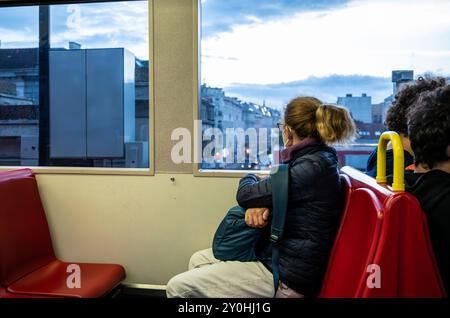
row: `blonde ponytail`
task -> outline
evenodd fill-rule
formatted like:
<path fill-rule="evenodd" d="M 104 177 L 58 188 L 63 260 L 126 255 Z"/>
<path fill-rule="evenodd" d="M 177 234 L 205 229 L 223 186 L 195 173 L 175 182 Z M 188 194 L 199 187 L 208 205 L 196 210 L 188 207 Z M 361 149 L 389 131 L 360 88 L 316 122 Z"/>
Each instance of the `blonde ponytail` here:
<path fill-rule="evenodd" d="M 298 97 L 289 102 L 285 110 L 284 117 L 285 124 L 291 128 L 300 139 L 309 137 L 318 139 L 325 143 L 330 143 L 328 144 L 343 142 L 350 140 L 356 136 L 356 131 L 354 122 L 347 109 L 339 106 L 329 105 L 323 105 L 320 100 L 313 97 Z"/>
<path fill-rule="evenodd" d="M 348 141 L 354 138 L 356 134 L 355 124 L 350 114 L 347 109 L 339 106 L 331 105 L 320 105 L 316 111 L 316 128 L 319 135 L 323 142 L 328 143 L 339 143 Z"/>

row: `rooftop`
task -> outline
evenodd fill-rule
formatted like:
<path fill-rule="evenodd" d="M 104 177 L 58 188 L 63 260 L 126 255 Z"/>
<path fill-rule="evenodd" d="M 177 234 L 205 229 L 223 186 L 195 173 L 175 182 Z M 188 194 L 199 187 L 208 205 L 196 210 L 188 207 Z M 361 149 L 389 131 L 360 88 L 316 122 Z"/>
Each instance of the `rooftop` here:
<path fill-rule="evenodd" d="M 7 69 L 30 68 L 34 68 L 38 67 L 39 59 L 39 53 L 37 48 L 26 48 L 22 49 L 0 49 L 0 69 Z"/>

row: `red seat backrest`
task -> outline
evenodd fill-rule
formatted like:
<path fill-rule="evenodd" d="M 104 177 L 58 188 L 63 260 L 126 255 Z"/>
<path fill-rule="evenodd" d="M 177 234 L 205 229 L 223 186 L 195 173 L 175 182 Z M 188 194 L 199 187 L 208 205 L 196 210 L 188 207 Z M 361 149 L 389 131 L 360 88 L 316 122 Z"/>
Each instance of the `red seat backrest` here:
<path fill-rule="evenodd" d="M 26 171 L 23 170 L 15 173 L 8 172 L 4 173 L 0 173 L 0 285 L 6 287 L 20 278 L 45 265 L 55 259 L 47 221 L 40 198 L 37 185 L 35 178 Z"/>
<path fill-rule="evenodd" d="M 348 206 L 350 201 L 351 194 L 354 189 L 353 189 L 350 178 L 346 175 L 345 174 L 341 174 L 340 177 L 340 182 L 343 189 L 344 190 L 345 198 L 344 210 L 342 216 L 341 215 L 341 220 L 345 218 L 348 210 Z"/>
<path fill-rule="evenodd" d="M 434 298 L 445 297 L 445 292 L 436 263 L 429 235 L 426 218 L 416 198 L 408 193 L 397 193 L 390 197 L 384 205 L 384 218 L 382 230 L 373 263 L 379 266 L 381 277 L 381 288 L 369 288 L 366 284 L 362 292 L 362 297 L 369 298 L 391 297 L 400 298 Z"/>
<path fill-rule="evenodd" d="M 34 175 L 31 169 L 25 168 L 24 169 L 20 169 L 9 171 L 4 171 L 0 172 L 0 181 L 4 180 L 11 179 L 26 177 L 33 177 L 34 179 Z"/>
<path fill-rule="evenodd" d="M 351 179 L 352 189 L 357 189 L 361 188 L 370 189 L 375 195 L 378 199 L 382 205 L 389 197 L 393 195 L 393 192 L 386 188 L 378 184 L 374 178 L 370 177 L 363 173 L 353 168 L 345 166 L 340 170 Z"/>
<path fill-rule="evenodd" d="M 322 291 L 320 297 L 324 294 L 326 289 L 327 289 L 329 284 L 329 280 L 332 270 L 331 263 L 333 265 L 336 252 L 336 247 L 343 229 L 342 224 L 344 219 L 346 219 L 348 211 L 348 207 L 350 202 L 350 197 L 353 190 L 350 179 L 346 174 L 340 174 L 340 182 L 345 195 L 344 208 L 341 217 L 341 224 L 339 229 L 337 233 L 333 248 L 330 256 L 326 273 L 323 282 L 323 286 Z"/>
<path fill-rule="evenodd" d="M 382 206 L 375 194 L 369 189 L 354 189 L 351 182 L 347 194 L 346 204 L 341 223 L 341 225 L 337 235 L 329 261 L 327 273 L 321 291 L 320 297 L 327 298 L 342 297 L 349 298 L 358 297 L 358 291 L 361 289 L 367 268 L 374 256 L 378 238 L 380 232 L 382 219 L 381 210 Z"/>
<path fill-rule="evenodd" d="M 382 205 L 381 209 L 383 217 L 380 226 L 381 228 L 377 239 L 375 252 L 372 258 L 368 260 L 368 264 L 378 265 L 380 270 L 381 288 L 370 288 L 366 282 L 371 273 L 364 271 L 356 297 L 445 297 L 445 293 L 430 241 L 426 218 L 416 198 L 408 193 L 395 193 L 377 184 L 375 180 L 350 167 L 345 167 L 341 170 L 350 177 L 353 194 L 359 189 L 366 189 L 371 191 Z M 334 297 L 349 297 L 343 294 Z M 350 201 L 355 200 L 351 196 Z M 333 267 L 328 270 L 334 271 Z"/>

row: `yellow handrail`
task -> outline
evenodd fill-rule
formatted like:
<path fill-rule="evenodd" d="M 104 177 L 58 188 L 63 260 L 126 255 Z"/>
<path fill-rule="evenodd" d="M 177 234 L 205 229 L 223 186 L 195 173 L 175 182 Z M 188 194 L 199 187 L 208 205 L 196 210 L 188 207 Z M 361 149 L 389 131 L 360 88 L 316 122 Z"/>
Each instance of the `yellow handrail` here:
<path fill-rule="evenodd" d="M 386 149 L 389 141 L 391 141 L 393 152 L 393 177 L 392 192 L 405 192 L 404 173 L 404 152 L 402 142 L 400 136 L 396 132 L 388 131 L 383 133 L 380 137 L 378 144 L 377 159 L 377 173 L 376 180 L 378 184 L 385 185 L 387 184 L 386 169 Z"/>

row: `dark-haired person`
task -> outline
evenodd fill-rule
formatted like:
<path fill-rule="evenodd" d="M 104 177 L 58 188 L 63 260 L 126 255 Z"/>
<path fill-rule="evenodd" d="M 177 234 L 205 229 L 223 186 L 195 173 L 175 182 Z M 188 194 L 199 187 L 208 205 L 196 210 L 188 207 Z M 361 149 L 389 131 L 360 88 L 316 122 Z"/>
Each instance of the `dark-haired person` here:
<path fill-rule="evenodd" d="M 286 148 L 282 153 L 283 162 L 289 164 L 289 199 L 284 232 L 279 242 L 280 250 L 280 259 L 279 264 L 281 284 L 275 297 L 288 298 L 313 297 L 319 293 L 337 230 L 342 209 L 343 193 L 340 185 L 337 154 L 330 144 L 352 138 L 355 133 L 354 123 L 348 111 L 344 108 L 332 105 L 323 105 L 317 98 L 307 97 L 300 97 L 291 101 L 287 106 L 284 114 L 283 137 Z M 274 286 L 271 268 L 271 247 L 269 238 L 263 236 L 256 252 L 259 261 L 251 262 L 228 261 L 222 262 L 214 258 L 212 250 L 208 249 L 195 253 L 191 258 L 188 271 L 175 276 L 167 283 L 167 297 L 274 297 Z M 237 200 L 240 206 L 246 209 L 245 220 L 248 226 L 271 230 L 268 225 L 269 211 L 272 207 L 272 185 L 270 176 L 262 180 L 252 173 L 241 179 L 237 192 Z"/>
<path fill-rule="evenodd" d="M 397 132 L 401 138 L 404 150 L 405 168 L 410 169 L 409 167 L 414 164 L 414 156 L 407 133 L 407 114 L 409 109 L 414 103 L 422 92 L 431 91 L 439 87 L 442 87 L 446 85 L 446 79 L 441 77 L 434 77 L 429 76 L 425 77 L 420 77 L 415 81 L 409 83 L 398 92 L 392 104 L 387 111 L 385 123 L 386 127 L 388 130 Z M 365 173 L 371 177 L 375 177 L 377 173 L 377 148 L 369 156 Z M 388 149 L 386 153 L 386 171 L 387 175 L 391 175 L 393 172 L 393 153 L 392 149 Z"/>
<path fill-rule="evenodd" d="M 450 293 L 450 84 L 430 92 L 422 93 L 408 113 L 408 122 L 409 136 L 415 156 L 415 173 L 406 174 L 407 191 L 417 197 L 427 217 L 430 235 L 436 258 L 447 293 Z"/>

